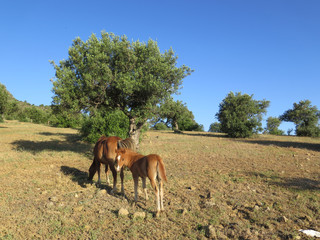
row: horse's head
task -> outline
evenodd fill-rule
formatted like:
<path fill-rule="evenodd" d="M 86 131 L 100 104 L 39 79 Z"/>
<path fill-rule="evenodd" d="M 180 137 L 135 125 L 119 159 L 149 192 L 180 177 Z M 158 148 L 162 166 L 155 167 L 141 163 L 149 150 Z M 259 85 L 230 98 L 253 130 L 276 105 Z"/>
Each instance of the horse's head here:
<path fill-rule="evenodd" d="M 125 162 L 125 160 L 124 156 L 126 152 L 126 150 L 124 149 L 119 149 L 117 150 L 116 151 L 115 166 L 116 170 L 119 171 L 120 171 L 123 166 Z"/>

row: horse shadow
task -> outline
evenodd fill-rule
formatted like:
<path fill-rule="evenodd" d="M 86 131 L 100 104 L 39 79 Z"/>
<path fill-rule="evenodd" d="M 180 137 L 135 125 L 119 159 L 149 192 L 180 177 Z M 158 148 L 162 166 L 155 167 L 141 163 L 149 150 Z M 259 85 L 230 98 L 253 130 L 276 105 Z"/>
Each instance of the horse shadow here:
<path fill-rule="evenodd" d="M 77 183 L 77 184 L 83 188 L 86 188 L 88 184 L 92 184 L 95 182 L 88 180 L 88 173 L 80 170 L 76 168 L 67 166 L 61 166 L 60 170 L 64 175 L 69 176 L 70 176 L 72 181 Z M 96 184 L 97 188 L 102 189 L 106 189 L 109 193 L 112 189 L 112 187 L 108 185 L 104 184 Z"/>

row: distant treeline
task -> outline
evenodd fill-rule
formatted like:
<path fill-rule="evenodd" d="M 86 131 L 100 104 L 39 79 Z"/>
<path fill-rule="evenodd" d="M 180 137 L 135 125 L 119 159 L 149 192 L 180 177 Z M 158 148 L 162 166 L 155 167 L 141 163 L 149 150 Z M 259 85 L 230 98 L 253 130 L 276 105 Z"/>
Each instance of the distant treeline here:
<path fill-rule="evenodd" d="M 94 142 L 102 135 L 116 135 L 124 138 L 128 137 L 129 119 L 123 112 L 117 110 L 111 111 L 101 111 L 90 114 L 82 113 L 74 113 L 66 111 L 63 111 L 55 106 L 48 106 L 42 105 L 38 106 L 32 105 L 26 101 L 22 102 L 14 98 L 12 94 L 8 91 L 4 85 L 0 83 L 0 122 L 3 122 L 4 119 L 9 120 L 17 120 L 21 122 L 30 122 L 40 124 L 44 124 L 55 127 L 70 128 L 75 128 L 79 129 L 83 139 L 90 142 Z M 143 130 L 152 129 L 161 130 L 190 131 L 204 131 L 203 125 L 196 123 L 193 113 L 187 109 L 186 105 L 179 101 L 174 102 L 171 98 L 163 106 L 158 108 L 159 114 L 155 117 L 146 123 Z"/>

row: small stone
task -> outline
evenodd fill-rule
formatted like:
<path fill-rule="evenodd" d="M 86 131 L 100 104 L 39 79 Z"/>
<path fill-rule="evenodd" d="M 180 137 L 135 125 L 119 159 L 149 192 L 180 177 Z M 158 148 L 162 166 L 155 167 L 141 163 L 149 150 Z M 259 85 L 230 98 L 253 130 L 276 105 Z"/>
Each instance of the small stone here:
<path fill-rule="evenodd" d="M 79 212 L 83 210 L 83 206 L 79 206 L 77 208 L 76 206 L 73 210 L 76 212 Z"/>
<path fill-rule="evenodd" d="M 257 211 L 261 208 L 257 205 L 255 205 L 253 209 L 255 211 Z"/>
<path fill-rule="evenodd" d="M 188 212 L 188 210 L 184 208 L 185 209 L 182 209 L 181 213 L 183 214 L 181 215 L 186 215 Z"/>
<path fill-rule="evenodd" d="M 190 186 L 186 188 L 189 190 L 195 190 L 197 188 L 194 186 Z"/>
<path fill-rule="evenodd" d="M 127 209 L 121 208 L 120 208 L 118 212 L 118 216 L 127 216 L 129 213 Z"/>
<path fill-rule="evenodd" d="M 99 191 L 98 191 L 97 195 L 102 196 L 106 195 L 107 193 L 108 192 L 104 189 L 103 189 Z"/>
<path fill-rule="evenodd" d="M 143 220 L 146 216 L 145 212 L 135 212 L 133 215 L 133 219 L 142 218 Z"/>
<path fill-rule="evenodd" d="M 39 193 L 42 195 L 43 195 L 47 193 L 47 191 L 45 190 Z"/>
<path fill-rule="evenodd" d="M 288 222 L 288 220 L 285 216 L 281 216 L 278 220 L 278 222 Z"/>
<path fill-rule="evenodd" d="M 310 222 L 312 222 L 312 218 L 310 216 L 306 215 L 305 214 L 304 219 Z"/>
<path fill-rule="evenodd" d="M 212 239 L 216 239 L 217 237 L 216 230 L 212 225 L 208 225 L 206 228 L 206 232 L 205 233 L 206 237 Z"/>
<path fill-rule="evenodd" d="M 204 207 L 206 208 L 210 208 L 216 205 L 217 204 L 213 201 L 207 201 L 204 203 Z"/>
<path fill-rule="evenodd" d="M 54 206 L 54 203 L 52 202 L 50 202 L 45 205 L 47 206 L 45 207 L 50 208 Z"/>
<path fill-rule="evenodd" d="M 209 191 L 207 195 L 208 200 L 209 199 L 211 199 L 215 196 L 214 195 L 212 191 Z"/>
<path fill-rule="evenodd" d="M 80 196 L 77 194 L 75 194 L 74 197 L 77 198 Z"/>
<path fill-rule="evenodd" d="M 48 199 L 52 202 L 57 202 L 58 200 L 59 199 L 55 196 L 53 196 Z"/>

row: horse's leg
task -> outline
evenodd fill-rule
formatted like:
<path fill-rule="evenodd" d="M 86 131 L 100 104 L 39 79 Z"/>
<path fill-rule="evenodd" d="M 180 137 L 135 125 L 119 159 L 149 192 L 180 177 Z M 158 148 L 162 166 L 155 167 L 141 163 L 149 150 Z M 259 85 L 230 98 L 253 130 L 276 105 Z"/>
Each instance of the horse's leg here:
<path fill-rule="evenodd" d="M 112 172 L 113 178 L 113 189 L 111 190 L 111 194 L 115 194 L 113 193 L 117 192 L 117 185 L 116 187 L 117 183 L 117 172 L 112 164 L 111 166 L 110 164 L 110 168 Z"/>
<path fill-rule="evenodd" d="M 143 177 L 142 180 L 142 187 L 145 195 L 145 199 L 147 202 L 148 198 L 148 197 L 146 185 L 146 177 Z"/>
<path fill-rule="evenodd" d="M 97 162 L 95 158 L 94 159 L 89 169 L 89 173 L 88 180 L 91 181 L 92 181 L 95 174 L 97 170 Z"/>
<path fill-rule="evenodd" d="M 154 176 L 154 178 L 150 178 L 150 181 L 153 189 L 156 196 L 157 212 L 156 216 L 158 217 L 160 213 L 160 202 L 159 189 L 156 183 L 155 178 Z"/>
<path fill-rule="evenodd" d="M 161 180 L 159 181 L 160 195 L 160 205 L 161 211 L 164 211 L 163 200 L 163 181 Z"/>
<path fill-rule="evenodd" d="M 99 161 L 97 164 L 98 180 L 98 185 L 102 184 L 101 183 L 100 172 L 101 163 Z"/>
<path fill-rule="evenodd" d="M 134 178 L 134 185 L 135 199 L 135 203 L 137 203 L 138 195 L 138 184 L 139 178 L 140 177 L 136 176 Z"/>
<path fill-rule="evenodd" d="M 124 178 L 124 168 L 122 167 L 120 172 L 121 184 L 121 192 L 123 196 L 125 196 L 124 189 L 124 182 L 123 184 Z"/>
<path fill-rule="evenodd" d="M 109 163 L 105 164 L 105 170 L 106 178 L 108 185 L 110 185 L 109 174 L 108 168 L 108 164 Z"/>

